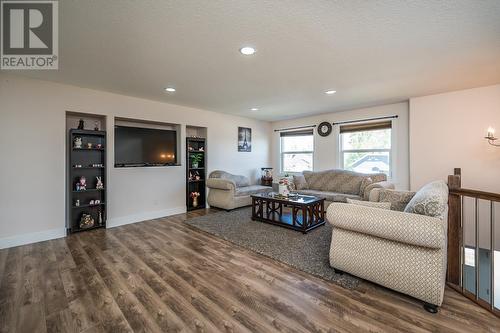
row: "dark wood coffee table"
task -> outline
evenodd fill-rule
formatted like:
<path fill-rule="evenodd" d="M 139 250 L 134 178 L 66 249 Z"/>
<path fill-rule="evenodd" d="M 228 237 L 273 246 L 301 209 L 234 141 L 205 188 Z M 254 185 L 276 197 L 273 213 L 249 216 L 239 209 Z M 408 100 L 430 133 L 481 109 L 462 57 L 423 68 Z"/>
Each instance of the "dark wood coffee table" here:
<path fill-rule="evenodd" d="M 252 195 L 252 220 L 259 221 L 272 224 L 307 233 L 309 231 L 325 224 L 324 203 L 325 199 L 312 196 L 299 195 L 295 197 L 283 197 L 279 196 L 275 193 L 263 193 Z"/>

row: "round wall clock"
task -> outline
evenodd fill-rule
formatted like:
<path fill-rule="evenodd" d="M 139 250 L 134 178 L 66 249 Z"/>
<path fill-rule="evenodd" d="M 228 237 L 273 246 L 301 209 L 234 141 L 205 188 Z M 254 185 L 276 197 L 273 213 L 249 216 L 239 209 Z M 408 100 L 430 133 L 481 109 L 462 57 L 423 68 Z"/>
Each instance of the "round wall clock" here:
<path fill-rule="evenodd" d="M 324 122 L 320 123 L 317 129 L 319 135 L 325 137 L 331 134 L 332 130 L 332 126 L 331 123 L 327 122 Z"/>

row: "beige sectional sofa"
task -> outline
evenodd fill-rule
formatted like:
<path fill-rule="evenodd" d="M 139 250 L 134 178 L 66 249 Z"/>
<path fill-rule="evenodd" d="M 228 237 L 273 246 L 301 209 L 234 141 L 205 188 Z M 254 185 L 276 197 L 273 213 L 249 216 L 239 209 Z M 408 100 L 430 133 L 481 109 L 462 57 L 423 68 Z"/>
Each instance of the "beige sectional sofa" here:
<path fill-rule="evenodd" d="M 372 174 L 365 174 L 339 169 L 333 169 L 331 170 L 321 171 L 317 172 L 305 171 L 301 174 L 293 176 L 293 187 L 291 190 L 300 194 L 317 196 L 325 198 L 325 207 L 334 202 L 346 202 L 347 198 L 359 200 L 368 200 L 370 192 L 374 189 L 393 189 L 394 185 L 387 181 L 387 177 L 384 173 Z"/>
<path fill-rule="evenodd" d="M 381 202 L 390 202 L 391 209 L 382 209 L 353 204 L 335 203 L 327 208 L 327 219 L 333 227 L 330 254 L 330 265 L 337 270 L 346 272 L 424 301 L 426 310 L 435 313 L 443 300 L 446 270 L 448 191 L 447 185 L 443 181 L 427 184 L 418 193 L 380 189 L 374 190 L 369 196 L 372 201 Z"/>
<path fill-rule="evenodd" d="M 217 170 L 210 173 L 206 183 L 209 190 L 207 201 L 210 206 L 227 210 L 230 210 L 241 207 L 251 205 L 251 195 L 253 194 L 271 192 L 273 188 L 259 185 L 251 185 L 250 181 L 246 176 L 234 175 L 224 171 Z"/>
<path fill-rule="evenodd" d="M 325 198 L 325 207 L 334 202 L 346 202 L 347 198 L 362 200 L 368 200 L 370 192 L 375 189 L 393 189 L 394 185 L 387 181 L 386 175 L 382 173 L 376 174 L 365 174 L 339 169 L 334 169 L 318 172 L 312 172 L 306 171 L 301 174 L 294 175 L 291 187 L 291 191 L 306 195 L 313 195 Z M 208 198 L 208 204 L 213 207 L 229 210 L 245 206 L 251 205 L 251 195 L 253 194 L 274 191 L 271 187 L 256 185 L 250 185 L 249 178 L 238 175 L 234 175 L 224 171 L 217 170 L 210 173 L 207 183 L 209 189 Z"/>

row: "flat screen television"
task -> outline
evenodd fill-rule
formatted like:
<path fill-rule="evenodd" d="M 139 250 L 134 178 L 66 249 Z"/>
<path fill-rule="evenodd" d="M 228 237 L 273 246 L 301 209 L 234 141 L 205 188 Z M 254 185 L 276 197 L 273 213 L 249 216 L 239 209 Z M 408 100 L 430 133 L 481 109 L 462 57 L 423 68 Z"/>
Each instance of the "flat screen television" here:
<path fill-rule="evenodd" d="M 169 130 L 121 126 L 117 125 L 115 128 L 115 167 L 131 167 L 154 166 L 177 165 L 177 132 L 174 130 Z"/>

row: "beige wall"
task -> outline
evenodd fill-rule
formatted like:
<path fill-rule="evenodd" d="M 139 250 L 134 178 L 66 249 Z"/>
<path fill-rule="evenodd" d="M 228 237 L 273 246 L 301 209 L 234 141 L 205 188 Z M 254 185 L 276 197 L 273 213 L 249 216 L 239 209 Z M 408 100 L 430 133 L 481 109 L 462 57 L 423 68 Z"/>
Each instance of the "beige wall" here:
<path fill-rule="evenodd" d="M 291 127 L 317 125 L 323 121 L 334 122 L 365 119 L 369 118 L 398 115 L 398 118 L 394 120 L 394 138 L 393 142 L 394 146 L 394 161 L 393 165 L 394 169 L 394 181 L 399 189 L 408 189 L 409 185 L 408 134 L 408 102 L 398 103 L 368 108 L 358 109 L 349 111 L 325 114 L 284 121 L 272 122 L 272 149 L 271 147 L 273 165 L 275 173 L 279 173 L 281 160 L 280 155 L 280 140 L 279 133 L 273 130 Z M 340 165 L 336 155 L 336 148 L 339 143 L 334 129 L 333 133 L 326 137 L 320 136 L 315 129 L 314 134 L 314 155 L 313 166 L 316 171 L 336 168 Z"/>
<path fill-rule="evenodd" d="M 143 120 L 181 124 L 183 152 L 185 143 L 185 124 L 208 127 L 208 170 L 223 169 L 234 173 L 247 175 L 256 181 L 261 167 L 269 165 L 269 123 L 207 111 L 59 84 L 1 74 L 0 79 L 0 188 L 0 247 L 60 236 L 64 233 L 65 219 L 65 147 L 67 140 L 65 111 L 71 111 L 105 115 L 108 134 L 108 224 L 117 225 L 185 211 L 185 155 L 181 157 L 182 167 L 124 168 L 113 168 L 113 129 L 115 116 Z M 237 126 L 252 127 L 252 153 L 237 153 Z"/>
<path fill-rule="evenodd" d="M 484 138 L 488 126 L 494 126 L 500 135 L 500 85 L 490 86 L 410 99 L 410 183 L 412 189 L 418 189 L 427 182 L 438 179 L 446 180 L 447 175 L 453 172 L 454 167 L 462 167 L 463 183 L 464 187 L 500 193 L 500 148 L 491 147 Z"/>
<path fill-rule="evenodd" d="M 500 85 L 491 86 L 411 99 L 409 103 L 399 103 L 270 123 L 212 112 L 76 87 L 1 74 L 0 79 L 0 221 L 0 248 L 64 235 L 66 177 L 65 173 L 66 111 L 105 115 L 108 138 L 108 217 L 110 225 L 118 225 L 180 212 L 185 209 L 185 187 L 184 153 L 181 157 L 183 167 L 137 168 L 113 168 L 113 135 L 114 117 L 181 124 L 181 143 L 183 152 L 186 125 L 208 127 L 208 170 L 221 169 L 250 176 L 255 182 L 259 176 L 260 167 L 272 165 L 278 174 L 280 168 L 279 135 L 272 129 L 319 124 L 323 121 L 335 122 L 383 116 L 398 115 L 395 125 L 395 181 L 400 189 L 417 189 L 429 181 L 443 179 L 456 167 L 462 167 L 464 186 L 487 191 L 500 192 L 500 149 L 491 146 L 483 139 L 487 126 L 496 127 L 500 136 Z M 335 152 L 338 144 L 335 133 L 323 139 L 315 130 L 314 169 L 321 170 L 339 167 Z M 237 153 L 237 126 L 252 127 L 252 153 Z"/>

